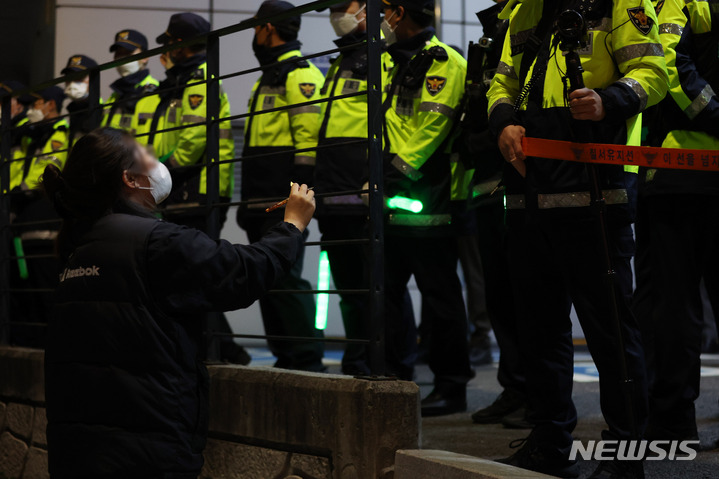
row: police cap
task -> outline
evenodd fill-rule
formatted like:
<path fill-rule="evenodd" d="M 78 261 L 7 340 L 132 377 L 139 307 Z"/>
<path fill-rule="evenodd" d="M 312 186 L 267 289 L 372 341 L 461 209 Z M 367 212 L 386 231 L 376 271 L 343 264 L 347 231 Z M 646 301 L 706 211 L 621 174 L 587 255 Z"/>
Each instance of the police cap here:
<path fill-rule="evenodd" d="M 434 17 L 435 13 L 435 0 L 379 0 L 383 7 L 402 6 L 409 11 L 413 11 Z"/>
<path fill-rule="evenodd" d="M 279 0 L 265 0 L 261 5 L 254 18 L 261 19 L 271 16 L 280 14 L 295 8 L 295 6 L 287 1 Z M 301 20 L 300 16 L 294 16 L 281 20 L 267 21 L 276 27 L 295 33 L 299 32 L 301 24 Z"/>
<path fill-rule="evenodd" d="M 199 15 L 189 12 L 185 12 L 172 15 L 166 31 L 156 38 L 157 43 L 163 45 L 167 43 L 172 39 L 179 39 L 186 40 L 193 37 L 210 32 L 210 23 Z"/>
<path fill-rule="evenodd" d="M 109 51 L 113 52 L 119 48 L 123 48 L 132 52 L 138 48 L 145 52 L 148 48 L 148 42 L 146 37 L 138 31 L 130 29 L 126 29 L 119 32 L 115 35 L 114 43 L 110 46 Z"/>
<path fill-rule="evenodd" d="M 26 85 L 18 81 L 12 80 L 8 80 L 0 82 L 0 99 L 1 99 L 15 91 L 26 89 Z M 33 96 L 29 94 L 25 94 L 18 97 L 17 98 L 18 101 L 23 104 L 31 104 L 34 100 Z"/>
<path fill-rule="evenodd" d="M 86 55 L 78 54 L 79 55 L 74 55 L 69 58 L 66 66 L 61 72 L 62 75 L 75 72 L 82 71 L 95 67 L 98 65 L 96 61 Z"/>
<path fill-rule="evenodd" d="M 56 107 L 58 111 L 62 108 L 62 103 L 65 97 L 64 90 L 60 87 L 56 85 L 47 88 L 39 92 L 32 93 L 33 98 L 34 97 L 33 101 L 40 99 L 47 101 L 54 100 Z"/>

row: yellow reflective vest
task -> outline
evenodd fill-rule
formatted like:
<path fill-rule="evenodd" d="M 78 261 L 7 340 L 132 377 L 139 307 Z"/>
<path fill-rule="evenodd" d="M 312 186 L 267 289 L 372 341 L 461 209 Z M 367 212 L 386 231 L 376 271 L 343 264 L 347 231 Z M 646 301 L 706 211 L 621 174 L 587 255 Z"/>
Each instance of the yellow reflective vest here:
<path fill-rule="evenodd" d="M 523 56 L 541 20 L 545 6 L 543 0 L 524 0 L 517 2 L 510 16 L 508 33 L 503 46 L 502 57 L 488 93 L 490 127 L 497 137 L 505 127 L 512 124 L 520 124 L 525 127 L 527 136 L 559 140 L 589 141 L 618 144 L 639 144 L 641 137 L 641 112 L 649 106 L 656 104 L 665 96 L 668 86 L 668 76 L 654 9 L 650 0 L 619 0 L 594 3 L 585 14 L 588 31 L 587 44 L 577 51 L 584 71 L 583 78 L 586 87 L 597 91 L 602 99 L 606 115 L 601 122 L 578 122 L 572 119 L 565 98 L 565 81 L 566 63 L 554 31 L 540 49 L 526 72 L 522 71 Z M 528 158 L 526 181 L 508 167 L 505 176 L 508 191 L 531 194 L 556 193 L 588 191 L 589 181 L 584 164 Z M 602 165 L 599 172 L 604 189 L 627 189 L 635 180 L 625 177 L 623 168 Z M 591 130 L 591 138 L 578 138 L 573 134 L 579 127 Z M 538 59 L 541 55 L 544 63 L 538 67 Z"/>
<path fill-rule="evenodd" d="M 419 43 L 419 48 L 408 62 L 400 60 L 404 54 L 399 43 L 388 48 L 396 63 L 387 81 L 387 88 L 392 100 L 385 114 L 385 165 L 386 193 L 388 197 L 397 196 L 407 197 L 422 202 L 423 208 L 419 214 L 397 210 L 389 212 L 388 225 L 426 228 L 445 227 L 451 225 L 451 206 L 453 175 L 450 153 L 454 137 L 453 128 L 464 93 L 466 72 L 466 60 L 452 48 L 439 41 L 430 29 L 409 41 Z M 464 172 L 457 171 L 455 166 L 455 187 L 463 184 Z M 405 49 L 408 44 L 403 42 Z"/>
<path fill-rule="evenodd" d="M 321 109 L 319 104 L 305 104 L 321 99 L 320 90 L 324 81 L 321 71 L 309 61 L 300 60 L 286 63 L 263 71 L 263 75 L 255 84 L 252 91 L 249 108 L 249 113 L 259 113 L 248 118 L 245 124 L 245 142 L 243 154 L 241 191 L 243 200 L 282 197 L 287 195 L 290 182 L 311 183 L 313 170 L 316 162 L 316 152 L 310 149 L 316 146 Z M 303 55 L 296 48 L 278 55 L 277 61 L 281 62 Z M 264 214 L 265 204 L 252 204 L 244 212 Z M 250 158 L 256 155 L 268 155 L 255 159 Z"/>
<path fill-rule="evenodd" d="M 107 101 L 107 105 L 103 111 L 103 118 L 102 125 L 125 130 L 134 135 L 137 134 L 141 116 L 144 125 L 151 119 L 159 100 L 157 94 L 148 98 L 154 98 L 154 106 L 152 101 L 140 101 L 149 97 L 137 98 L 132 98 L 127 101 L 134 107 L 129 110 L 123 102 L 123 95 L 114 91 Z M 145 70 L 147 74 L 143 79 L 136 84 L 133 92 L 124 95 L 125 97 L 146 95 L 151 94 L 157 87 L 159 82 L 149 74 L 149 71 Z M 141 137 L 137 140 L 144 144 L 146 143 L 146 137 Z"/>
<path fill-rule="evenodd" d="M 145 123 L 138 131 L 160 130 L 191 125 L 188 128 L 154 134 L 152 144 L 156 156 L 170 168 L 185 167 L 195 165 L 200 166 L 206 162 L 206 121 L 207 117 L 206 84 L 206 63 L 203 56 L 184 67 L 189 69 L 189 77 L 180 76 L 178 85 L 186 85 L 182 89 L 170 92 L 164 97 L 149 126 Z M 199 202 L 197 195 L 205 195 L 207 191 L 207 168 L 203 165 L 198 174 L 191 174 L 184 185 L 173 185 L 173 194 L 168 201 L 167 207 L 171 208 L 173 203 L 183 206 Z M 219 161 L 234 159 L 234 141 L 229 120 L 220 124 L 220 150 Z M 220 186 L 220 197 L 231 198 L 234 185 L 234 163 L 226 163 L 219 166 Z M 220 86 L 220 104 L 219 119 L 228 118 L 230 114 L 230 105 L 227 95 Z M 163 81 L 161 88 L 171 87 Z M 175 191 L 184 190 L 178 198 Z"/>
<path fill-rule="evenodd" d="M 48 135 L 42 138 L 41 144 L 37 145 L 33 142 L 28 143 L 27 156 L 30 163 L 20 185 L 22 189 L 27 190 L 37 189 L 40 184 L 40 178 L 48 164 L 53 164 L 62 170 L 67 159 L 69 144 L 69 125 L 66 119 L 62 118 L 50 126 L 45 126 L 51 130 Z M 24 162 L 17 162 L 21 164 Z"/>

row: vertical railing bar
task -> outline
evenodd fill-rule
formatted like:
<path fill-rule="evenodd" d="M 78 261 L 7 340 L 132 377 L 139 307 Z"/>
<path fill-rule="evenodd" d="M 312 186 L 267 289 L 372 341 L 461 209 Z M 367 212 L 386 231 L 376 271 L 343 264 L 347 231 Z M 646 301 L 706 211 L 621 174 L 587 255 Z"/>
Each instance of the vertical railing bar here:
<path fill-rule="evenodd" d="M 384 333 L 385 329 L 384 304 L 384 237 L 383 218 L 382 137 L 382 66 L 381 62 L 382 48 L 380 33 L 380 2 L 367 1 L 367 11 L 368 87 L 367 97 L 368 107 L 368 150 L 369 172 L 369 222 L 370 244 L 370 288 L 369 321 L 371 340 L 369 347 L 369 366 L 373 374 L 382 375 L 386 374 L 385 365 Z"/>
<path fill-rule="evenodd" d="M 12 133 L 11 95 L 6 95 L 2 100 L 2 106 L 0 112 L 0 215 L 0 280 L 5 285 L 10 285 L 10 270 L 8 258 L 10 253 L 8 249 L 11 241 L 11 232 L 9 227 L 10 204 L 9 206 L 10 168 L 10 161 Z M 3 291 L 0 294 L 0 344 L 7 344 L 9 340 L 9 292 Z"/>

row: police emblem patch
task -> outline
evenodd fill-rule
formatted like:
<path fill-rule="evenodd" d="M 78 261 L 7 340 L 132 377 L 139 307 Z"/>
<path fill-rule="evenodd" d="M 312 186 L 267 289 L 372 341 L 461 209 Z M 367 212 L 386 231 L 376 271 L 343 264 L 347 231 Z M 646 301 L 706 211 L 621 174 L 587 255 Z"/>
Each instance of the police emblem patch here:
<path fill-rule="evenodd" d="M 316 85 L 312 83 L 300 83 L 299 86 L 301 92 L 307 99 L 311 98 L 314 94 L 316 90 Z"/>
<path fill-rule="evenodd" d="M 190 106 L 193 110 L 197 108 L 202 104 L 204 97 L 203 95 L 193 94 L 189 96 L 189 100 Z"/>
<path fill-rule="evenodd" d="M 665 3 L 665 0 L 661 0 L 659 1 L 658 1 L 655 7 L 655 11 L 657 15 L 658 16 L 663 7 Z"/>
<path fill-rule="evenodd" d="M 54 152 L 55 152 L 62 149 L 64 145 L 64 143 L 60 141 L 56 140 L 52 140 L 51 143 L 51 147 L 53 151 Z"/>
<path fill-rule="evenodd" d="M 646 13 L 644 7 L 635 7 L 627 9 L 630 20 L 639 31 L 645 35 L 649 33 L 651 29 L 654 22 Z"/>
<path fill-rule="evenodd" d="M 446 78 L 436 76 L 426 77 L 426 88 L 430 95 L 434 96 L 441 92 L 445 86 L 447 81 Z"/>
<path fill-rule="evenodd" d="M 72 57 L 70 62 L 70 66 L 75 67 L 81 66 L 82 61 L 82 57 L 80 56 L 75 56 L 73 57 Z"/>
<path fill-rule="evenodd" d="M 122 31 L 124 32 L 119 32 L 117 35 L 116 41 L 118 42 L 121 41 L 128 40 L 129 34 L 129 32 L 127 31 Z"/>

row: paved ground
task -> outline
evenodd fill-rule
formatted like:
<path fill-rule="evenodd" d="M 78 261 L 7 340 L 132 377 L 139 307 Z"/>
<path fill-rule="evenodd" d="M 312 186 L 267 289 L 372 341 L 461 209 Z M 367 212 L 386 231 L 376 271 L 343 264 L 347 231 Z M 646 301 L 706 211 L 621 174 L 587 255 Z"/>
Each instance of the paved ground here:
<path fill-rule="evenodd" d="M 490 459 L 508 456 L 514 451 L 508 445 L 513 440 L 526 437 L 528 431 L 506 429 L 499 425 L 476 425 L 471 422 L 470 413 L 491 403 L 501 390 L 496 380 L 496 365 L 476 368 L 477 376 L 471 381 L 468 395 L 469 409 L 467 413 L 435 418 L 423 418 L 422 447 L 426 449 L 440 449 Z M 645 469 L 648 478 L 677 479 L 719 479 L 719 450 L 716 446 L 719 434 L 719 356 L 705 356 L 703 363 L 705 375 L 702 379 L 702 393 L 697 403 L 697 414 L 701 446 L 711 449 L 700 453 L 694 461 L 657 461 L 647 462 Z M 575 380 L 573 396 L 579 415 L 579 420 L 574 439 L 587 440 L 599 440 L 601 430 L 606 426 L 599 410 L 599 383 L 592 379 L 592 370 L 589 355 L 578 353 L 575 365 Z M 431 373 L 425 365 L 419 369 L 418 379 L 423 396 L 431 390 Z M 582 477 L 588 477 L 596 466 L 596 462 L 582 462 Z"/>

